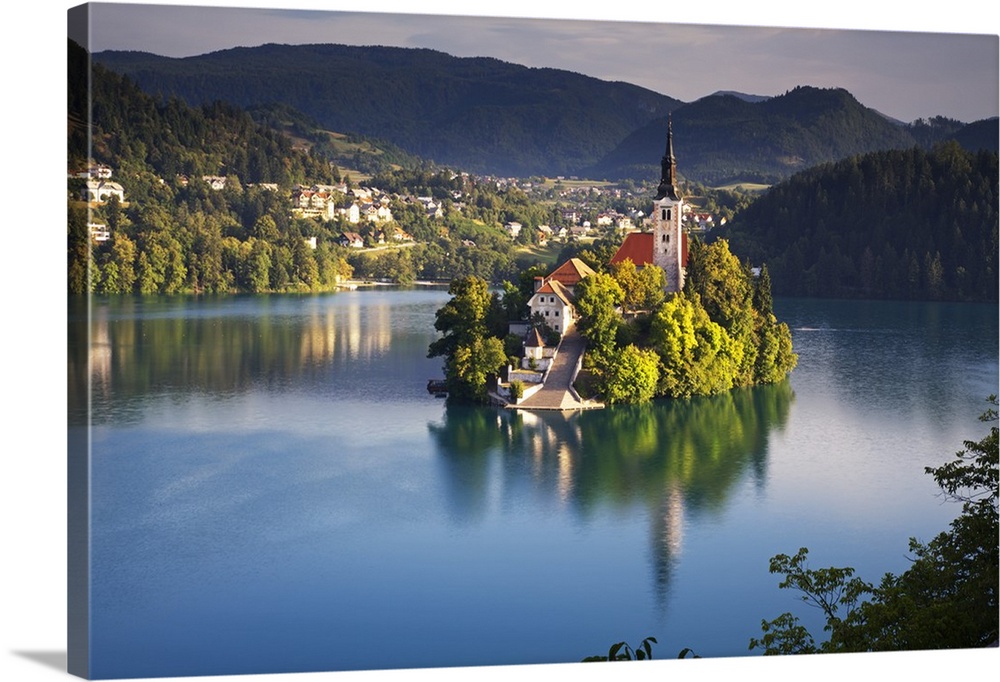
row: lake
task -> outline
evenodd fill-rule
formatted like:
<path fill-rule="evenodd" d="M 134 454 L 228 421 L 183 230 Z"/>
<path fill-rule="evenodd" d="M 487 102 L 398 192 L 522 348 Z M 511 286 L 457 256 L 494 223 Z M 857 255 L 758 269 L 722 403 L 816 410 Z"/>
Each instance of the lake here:
<path fill-rule="evenodd" d="M 71 380 L 70 434 L 86 429 L 88 391 L 91 447 L 91 657 L 93 677 L 138 677 L 566 662 L 605 652 L 613 642 L 655 636 L 654 657 L 671 659 L 685 646 L 706 657 L 744 656 L 762 621 L 791 610 L 821 636 L 819 614 L 798 602 L 767 569 L 769 557 L 809 546 L 811 566 L 853 566 L 868 582 L 907 568 L 908 537 L 928 540 L 961 511 L 943 500 L 924 466 L 937 466 L 988 430 L 978 419 L 998 385 L 997 306 L 776 299 L 774 312 L 791 327 L 799 364 L 787 382 L 713 397 L 565 414 L 450 407 L 426 392 L 426 380 L 442 376 L 440 359 L 426 359 L 436 310 L 449 298 L 444 289 L 372 289 L 311 296 L 93 299 L 88 358 L 84 308 L 71 301 L 71 369 L 90 366 L 89 382 Z"/>

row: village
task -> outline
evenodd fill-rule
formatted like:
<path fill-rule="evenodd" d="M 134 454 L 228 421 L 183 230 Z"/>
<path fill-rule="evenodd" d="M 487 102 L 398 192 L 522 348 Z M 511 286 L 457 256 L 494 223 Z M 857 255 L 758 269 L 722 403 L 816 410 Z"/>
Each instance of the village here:
<path fill-rule="evenodd" d="M 514 242 L 536 244 L 543 247 L 550 243 L 566 243 L 576 240 L 587 241 L 610 235 L 622 235 L 651 228 L 651 217 L 639 207 L 626 209 L 596 208 L 601 197 L 625 204 L 641 205 L 644 200 L 629 189 L 559 177 L 549 181 L 543 178 L 523 179 L 462 174 L 466 181 L 491 185 L 498 190 L 516 188 L 526 193 L 534 200 L 558 205 L 559 224 L 526 225 L 512 220 L 497 226 Z M 431 220 L 441 220 L 451 211 L 462 213 L 464 206 L 462 192 L 453 192 L 447 199 L 384 192 L 378 188 L 341 182 L 337 184 L 294 185 L 287 197 L 289 216 L 333 223 L 338 226 L 337 244 L 348 249 L 361 250 L 393 245 L 400 246 L 412 245 L 417 241 L 393 214 L 392 205 L 397 202 L 415 205 Z M 114 169 L 104 164 L 91 164 L 87 168 L 71 171 L 69 178 L 86 180 L 78 198 L 93 209 L 114 200 L 126 207 L 128 203 L 124 186 L 113 179 Z M 687 232 L 708 232 L 717 225 L 724 225 L 727 220 L 684 203 L 681 219 Z M 233 181 L 222 175 L 206 175 L 199 178 L 213 191 L 224 191 Z M 107 225 L 93 220 L 89 225 L 92 242 L 104 242 L 112 237 Z M 282 191 L 276 183 L 248 183 L 246 187 L 255 187 L 276 192 Z M 313 236 L 305 241 L 310 248 L 317 249 L 317 239 Z M 182 175 L 176 180 L 185 187 L 191 179 Z M 465 240 L 465 246 L 476 246 L 471 240 Z"/>

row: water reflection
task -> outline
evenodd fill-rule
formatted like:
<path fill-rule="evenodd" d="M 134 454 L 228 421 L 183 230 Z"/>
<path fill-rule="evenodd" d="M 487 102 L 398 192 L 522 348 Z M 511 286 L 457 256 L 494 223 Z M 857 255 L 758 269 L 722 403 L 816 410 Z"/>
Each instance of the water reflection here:
<path fill-rule="evenodd" d="M 427 425 L 437 447 L 452 518 L 461 524 L 483 518 L 491 506 L 504 501 L 506 491 L 522 491 L 528 485 L 555 506 L 569 508 L 582 523 L 606 510 L 630 510 L 638 505 L 650 522 L 649 538 L 656 595 L 664 601 L 675 561 L 682 551 L 684 526 L 694 516 L 722 513 L 732 492 L 747 479 L 756 487 L 764 484 L 769 439 L 774 432 L 784 430 L 794 395 L 788 381 L 776 385 L 736 391 L 721 396 L 687 401 L 662 401 L 644 405 L 574 413 L 514 411 L 448 406 L 442 422 Z"/>
<path fill-rule="evenodd" d="M 381 361 L 394 349 L 399 353 L 425 352 L 427 341 L 399 331 L 393 316 L 409 317 L 405 306 L 388 294 L 348 293 L 309 297 L 226 297 L 191 300 L 182 297 L 93 299 L 88 312 L 87 299 L 70 300 L 69 347 L 70 413 L 78 423 L 86 423 L 88 397 L 92 403 L 92 417 L 94 424 L 117 418 L 134 419 L 136 410 L 128 410 L 130 404 L 152 395 L 200 393 L 224 398 L 253 390 L 308 386 L 311 381 L 336 379 Z M 427 333 L 434 332 L 430 316 Z"/>

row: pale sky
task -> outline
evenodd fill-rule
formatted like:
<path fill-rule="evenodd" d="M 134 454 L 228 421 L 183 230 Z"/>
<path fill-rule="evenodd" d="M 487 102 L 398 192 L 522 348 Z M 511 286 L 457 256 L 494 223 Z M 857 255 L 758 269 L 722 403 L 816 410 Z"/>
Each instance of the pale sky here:
<path fill-rule="evenodd" d="M 188 56 L 236 46 L 254 46 L 266 43 L 334 43 L 432 48 L 460 57 L 489 56 L 528 66 L 562 68 L 603 79 L 627 81 L 688 102 L 721 90 L 736 90 L 753 94 L 778 95 L 798 85 L 846 88 L 864 104 L 906 122 L 939 114 L 967 122 L 998 115 L 998 46 L 996 9 L 969 2 L 968 18 L 949 29 L 939 21 L 921 23 L 866 11 L 866 24 L 847 11 L 832 18 L 771 14 L 758 6 L 750 16 L 740 4 L 710 1 L 680 16 L 684 23 L 657 23 L 671 18 L 661 3 L 640 3 L 629 0 L 596 14 L 593 7 L 584 14 L 566 2 L 506 3 L 494 13 L 518 13 L 552 18 L 454 16 L 472 11 L 460 3 L 439 0 L 421 3 L 420 14 L 398 14 L 404 3 L 365 3 L 364 8 L 388 8 L 390 13 L 327 10 L 354 10 L 359 4 L 280 0 L 276 2 L 214 2 L 213 6 L 93 3 L 91 49 L 96 52 L 107 49 L 141 50 L 172 57 Z M 949 13 L 962 13 L 962 2 L 948 4 Z M 782 28 L 781 23 L 796 25 L 827 28 Z M 905 31 L 874 30 L 897 26 Z M 848 11 L 852 2 L 835 4 Z"/>

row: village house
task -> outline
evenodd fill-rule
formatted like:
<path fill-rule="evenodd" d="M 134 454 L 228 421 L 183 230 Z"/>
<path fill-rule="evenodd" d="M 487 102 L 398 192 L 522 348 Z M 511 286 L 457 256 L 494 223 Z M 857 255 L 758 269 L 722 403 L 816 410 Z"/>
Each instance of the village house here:
<path fill-rule="evenodd" d="M 110 239 L 110 232 L 105 224 L 89 222 L 87 226 L 90 233 L 91 240 L 97 242 L 102 242 Z"/>
<path fill-rule="evenodd" d="M 516 239 L 520 233 L 522 229 L 522 224 L 518 222 L 512 222 L 505 223 L 504 230 L 509 234 L 512 239 Z"/>
<path fill-rule="evenodd" d="M 112 177 L 113 172 L 111 167 L 103 164 L 92 164 L 87 168 L 70 174 L 70 177 L 82 179 L 88 178 L 91 179 L 108 180 Z"/>
<path fill-rule="evenodd" d="M 360 210 L 360 214 L 365 217 L 368 221 L 378 223 L 388 222 L 392 220 L 392 213 L 388 206 L 381 203 L 367 203 L 362 206 Z"/>
<path fill-rule="evenodd" d="M 524 343 L 524 356 L 521 363 L 521 368 L 534 371 L 546 372 L 552 364 L 555 354 L 555 348 L 546 345 L 537 328 L 532 327 L 527 333 Z"/>
<path fill-rule="evenodd" d="M 532 319 L 538 314 L 543 318 L 546 324 L 562 336 L 575 320 L 576 312 L 573 303 L 576 285 L 584 278 L 593 274 L 594 270 L 578 258 L 572 258 L 562 264 L 545 277 L 536 277 L 534 283 L 534 292 L 528 303 Z"/>
<path fill-rule="evenodd" d="M 86 201 L 92 203 L 102 203 L 108 201 L 112 197 L 116 197 L 118 201 L 124 203 L 124 191 L 121 185 L 115 182 L 104 180 L 92 180 L 87 181 L 82 197 Z"/>
<path fill-rule="evenodd" d="M 364 248 L 364 241 L 361 235 L 355 232 L 344 232 L 338 240 L 338 243 L 345 247 L 356 248 Z"/>
<path fill-rule="evenodd" d="M 226 176 L 220 176 L 206 175 L 202 176 L 202 180 L 208 184 L 212 190 L 219 191 L 225 188 L 227 179 Z"/>
<path fill-rule="evenodd" d="M 344 207 L 337 207 L 335 210 L 335 216 L 342 216 L 349 224 L 356 224 L 360 222 L 360 208 L 356 203 L 352 203 L 348 206 Z"/>

